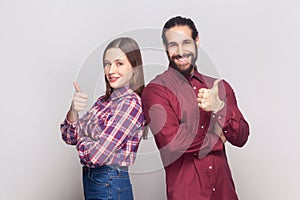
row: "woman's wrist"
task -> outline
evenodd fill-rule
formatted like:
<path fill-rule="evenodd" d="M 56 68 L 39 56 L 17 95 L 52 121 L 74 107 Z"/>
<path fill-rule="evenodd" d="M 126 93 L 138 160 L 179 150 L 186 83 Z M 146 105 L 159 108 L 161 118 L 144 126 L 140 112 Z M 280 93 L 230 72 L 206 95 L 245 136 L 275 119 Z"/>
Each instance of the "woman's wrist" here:
<path fill-rule="evenodd" d="M 72 109 L 71 107 L 69 111 L 68 110 L 67 119 L 68 121 L 73 122 L 78 120 L 79 116 L 78 112 L 77 112 L 73 110 Z"/>

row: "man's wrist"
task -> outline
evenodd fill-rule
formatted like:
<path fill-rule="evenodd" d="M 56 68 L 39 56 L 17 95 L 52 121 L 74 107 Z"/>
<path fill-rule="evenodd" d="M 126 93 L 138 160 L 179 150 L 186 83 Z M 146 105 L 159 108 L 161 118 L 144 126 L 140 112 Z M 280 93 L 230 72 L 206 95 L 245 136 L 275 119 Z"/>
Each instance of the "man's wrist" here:
<path fill-rule="evenodd" d="M 224 107 L 225 103 L 222 101 L 218 101 L 218 104 L 217 102 L 216 108 L 213 112 L 213 113 L 217 113 L 218 112 Z"/>

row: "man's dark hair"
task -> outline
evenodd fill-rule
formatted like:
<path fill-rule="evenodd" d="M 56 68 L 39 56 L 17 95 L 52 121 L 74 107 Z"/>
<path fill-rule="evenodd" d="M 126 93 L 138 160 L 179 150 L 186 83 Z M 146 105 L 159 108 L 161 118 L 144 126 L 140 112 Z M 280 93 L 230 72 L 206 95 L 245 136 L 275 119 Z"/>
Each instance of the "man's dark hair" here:
<path fill-rule="evenodd" d="M 176 26 L 188 26 L 192 31 L 192 38 L 195 40 L 198 35 L 198 32 L 196 27 L 194 23 L 191 19 L 179 16 L 177 16 L 168 20 L 165 24 L 163 28 L 162 35 L 163 42 L 166 46 L 167 42 L 165 35 L 165 32 L 169 29 Z"/>

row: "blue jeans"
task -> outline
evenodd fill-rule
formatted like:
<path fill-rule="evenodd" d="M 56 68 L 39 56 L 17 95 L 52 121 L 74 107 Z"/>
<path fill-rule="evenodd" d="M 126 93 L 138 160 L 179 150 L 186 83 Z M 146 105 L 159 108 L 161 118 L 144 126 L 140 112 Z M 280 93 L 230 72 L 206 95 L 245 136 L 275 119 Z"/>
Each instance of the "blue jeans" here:
<path fill-rule="evenodd" d="M 113 166 L 99 166 L 101 167 L 93 168 L 83 167 L 83 184 L 85 200 L 133 200 L 132 188 L 129 176 L 127 167 Z"/>

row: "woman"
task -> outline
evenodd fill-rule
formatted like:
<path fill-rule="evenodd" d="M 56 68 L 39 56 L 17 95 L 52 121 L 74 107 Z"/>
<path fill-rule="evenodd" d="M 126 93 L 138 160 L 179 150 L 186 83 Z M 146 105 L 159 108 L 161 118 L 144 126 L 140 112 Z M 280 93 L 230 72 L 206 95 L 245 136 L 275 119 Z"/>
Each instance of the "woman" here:
<path fill-rule="evenodd" d="M 78 112 L 84 110 L 87 104 L 87 95 L 81 92 L 78 84 L 74 81 L 74 85 L 76 92 L 72 100 L 72 104 L 65 120 L 61 125 L 62 138 L 67 144 L 76 145 L 83 168 L 83 184 L 85 200 L 96 199 L 133 199 L 132 189 L 128 173 L 128 166 L 134 163 L 139 143 L 143 133 L 144 119 L 140 96 L 144 86 L 144 80 L 141 55 L 140 50 L 136 42 L 130 38 L 118 38 L 109 43 L 104 52 L 103 57 L 103 64 L 105 73 L 106 91 L 105 95 L 100 97 L 88 112 L 81 118 L 79 118 Z"/>

